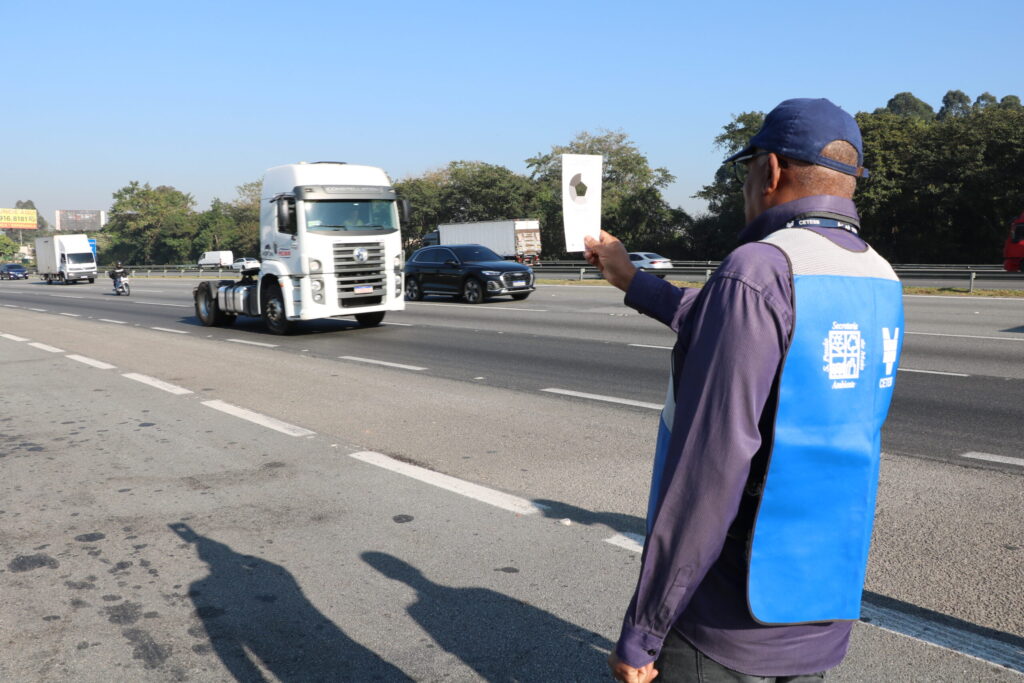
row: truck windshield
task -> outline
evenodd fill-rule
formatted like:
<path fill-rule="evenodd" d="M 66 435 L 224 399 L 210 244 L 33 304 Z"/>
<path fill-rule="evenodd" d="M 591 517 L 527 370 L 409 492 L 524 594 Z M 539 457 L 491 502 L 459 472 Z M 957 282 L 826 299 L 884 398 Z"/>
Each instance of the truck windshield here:
<path fill-rule="evenodd" d="M 95 260 L 91 251 L 86 253 L 72 253 L 68 254 L 69 263 L 74 264 L 93 264 Z"/>
<path fill-rule="evenodd" d="M 362 232 L 391 232 L 397 228 L 397 217 L 393 200 L 337 200 L 335 201 L 305 201 L 304 205 L 307 230 L 322 232 L 355 231 Z"/>

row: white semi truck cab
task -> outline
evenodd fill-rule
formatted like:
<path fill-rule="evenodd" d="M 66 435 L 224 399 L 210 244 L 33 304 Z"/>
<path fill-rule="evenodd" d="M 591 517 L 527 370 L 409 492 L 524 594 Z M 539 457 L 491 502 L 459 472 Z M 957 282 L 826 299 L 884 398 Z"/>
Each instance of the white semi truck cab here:
<path fill-rule="evenodd" d="M 387 311 L 404 310 L 403 257 L 398 208 L 407 216 L 408 204 L 398 199 L 385 172 L 380 168 L 335 162 L 300 163 L 273 167 L 265 172 L 260 205 L 261 268 L 244 271 L 240 281 L 224 280 L 202 281 L 194 290 L 195 313 L 204 326 L 230 325 L 238 315 L 261 317 L 272 334 L 289 334 L 297 321 L 352 316 L 365 327 L 380 324 Z"/>

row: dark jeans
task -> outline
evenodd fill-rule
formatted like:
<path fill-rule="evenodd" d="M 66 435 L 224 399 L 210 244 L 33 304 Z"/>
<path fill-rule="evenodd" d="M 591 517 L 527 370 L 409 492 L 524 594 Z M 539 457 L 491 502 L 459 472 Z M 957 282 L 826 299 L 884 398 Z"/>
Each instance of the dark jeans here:
<path fill-rule="evenodd" d="M 690 643 L 671 628 L 654 668 L 660 672 L 656 683 L 816 683 L 825 679 L 825 672 L 804 675 L 769 677 L 747 675 L 723 666 L 695 649 Z"/>

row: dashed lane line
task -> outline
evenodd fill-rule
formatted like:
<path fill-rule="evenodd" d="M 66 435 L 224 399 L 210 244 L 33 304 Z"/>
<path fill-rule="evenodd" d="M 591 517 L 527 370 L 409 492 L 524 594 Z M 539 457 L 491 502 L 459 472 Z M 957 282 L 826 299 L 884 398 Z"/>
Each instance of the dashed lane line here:
<path fill-rule="evenodd" d="M 1024 459 L 980 452 L 968 452 L 960 454 L 960 457 L 1012 465 L 1024 467 Z"/>
<path fill-rule="evenodd" d="M 20 342 L 25 342 L 29 341 L 29 339 L 14 335 L 5 333 L 0 333 L 0 337 L 13 341 Z"/>
<path fill-rule="evenodd" d="M 122 376 L 162 390 L 175 395 L 184 395 L 194 393 L 190 390 L 149 376 L 136 373 L 124 373 Z"/>
<path fill-rule="evenodd" d="M 27 309 L 33 311 L 38 312 L 47 312 L 47 309 L 35 308 L 31 307 Z"/>
<path fill-rule="evenodd" d="M 1024 337 L 1003 337 L 987 336 L 965 335 L 938 333 L 912 332 L 906 332 L 906 336 L 928 336 L 973 339 L 1006 341 L 1017 342 L 1024 342 Z"/>
<path fill-rule="evenodd" d="M 670 350 L 674 347 L 668 346 L 650 345 L 644 344 L 632 343 L 627 345 L 631 347 L 646 348 L 668 350 Z"/>
<path fill-rule="evenodd" d="M 150 329 L 154 330 L 161 331 L 178 334 L 189 334 L 187 331 L 177 330 L 169 328 L 159 327 L 151 327 Z"/>
<path fill-rule="evenodd" d="M 237 343 L 263 347 L 270 348 L 275 348 L 279 345 L 269 343 L 259 342 L 241 339 L 230 338 L 226 341 Z"/>
<path fill-rule="evenodd" d="M 111 319 L 100 318 L 99 321 L 123 325 L 128 323 L 124 321 L 115 320 Z"/>
<path fill-rule="evenodd" d="M 30 342 L 28 345 L 35 348 L 52 353 L 64 353 L 64 350 L 59 348 L 42 343 L 38 342 Z"/>
<path fill-rule="evenodd" d="M 117 367 L 108 363 L 87 357 L 76 354 L 68 354 L 66 357 L 81 363 L 100 369 L 113 369 Z"/>
<path fill-rule="evenodd" d="M 905 372 L 937 375 L 959 377 L 971 377 L 967 374 L 937 371 L 903 368 L 898 368 L 898 372 Z"/>
<path fill-rule="evenodd" d="M 70 317 L 81 317 L 81 314 L 70 313 L 66 312 L 62 312 L 58 314 L 60 315 Z"/>
<path fill-rule="evenodd" d="M 308 437 L 316 435 L 313 431 L 287 423 L 265 415 L 218 400 L 202 401 L 203 405 L 219 411 L 291 436 L 300 437 Z"/>
<path fill-rule="evenodd" d="M 663 405 L 610 396 L 601 395 L 556 388 L 545 388 L 540 391 L 586 399 L 632 406 L 650 409 L 659 411 L 663 409 Z"/>
<path fill-rule="evenodd" d="M 418 366 L 408 365 L 366 358 L 351 356 L 340 356 L 337 358 L 352 361 L 378 365 L 396 368 L 414 371 L 423 371 L 429 368 Z"/>
<path fill-rule="evenodd" d="M 531 501 L 440 473 L 394 459 L 380 453 L 368 451 L 363 451 L 349 454 L 352 458 L 411 478 L 434 486 L 517 514 L 526 515 L 534 514 L 547 508 Z"/>
<path fill-rule="evenodd" d="M 625 532 L 626 533 L 617 534 L 609 538 L 605 539 L 605 542 L 615 546 L 620 547 L 633 552 L 641 553 L 643 549 L 644 536 L 642 535 Z"/>
<path fill-rule="evenodd" d="M 143 301 L 133 300 L 132 303 L 144 305 L 149 305 L 171 307 L 189 308 L 193 308 L 193 305 L 167 303 L 157 302 Z"/>

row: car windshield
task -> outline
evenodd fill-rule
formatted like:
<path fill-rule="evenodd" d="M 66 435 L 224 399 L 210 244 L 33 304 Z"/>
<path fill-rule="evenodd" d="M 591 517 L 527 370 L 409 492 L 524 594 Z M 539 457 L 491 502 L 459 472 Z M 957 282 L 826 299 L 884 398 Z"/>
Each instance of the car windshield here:
<path fill-rule="evenodd" d="M 93 255 L 90 251 L 85 253 L 72 253 L 68 254 L 68 259 L 71 264 L 90 264 L 95 262 Z"/>
<path fill-rule="evenodd" d="M 450 247 L 462 262 L 478 262 L 499 261 L 503 260 L 500 256 L 493 251 L 485 247 L 476 245 L 469 246 L 460 246 Z"/>
<path fill-rule="evenodd" d="M 333 201 L 304 201 L 306 227 L 308 231 L 329 232 L 348 231 L 391 232 L 397 228 L 397 214 L 393 200 L 337 200 Z"/>

